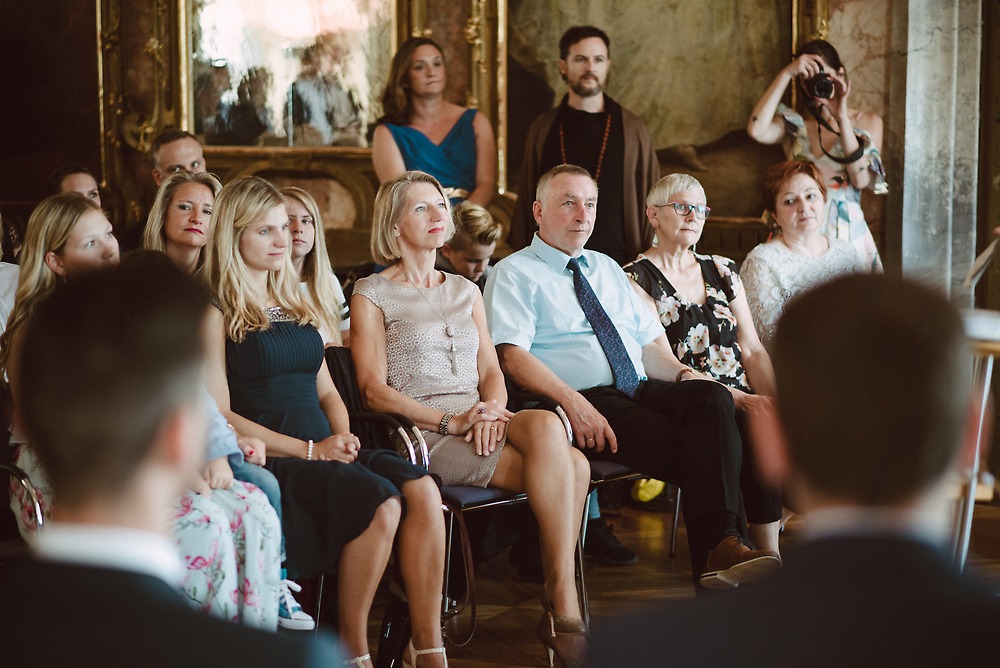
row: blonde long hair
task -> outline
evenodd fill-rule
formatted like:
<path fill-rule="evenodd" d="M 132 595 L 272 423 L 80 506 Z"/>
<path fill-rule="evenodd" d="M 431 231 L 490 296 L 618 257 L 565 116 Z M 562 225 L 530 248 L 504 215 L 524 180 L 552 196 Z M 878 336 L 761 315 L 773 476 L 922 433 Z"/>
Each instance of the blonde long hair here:
<path fill-rule="evenodd" d="M 268 273 L 267 295 L 257 294 L 251 276 L 239 251 L 239 243 L 247 228 L 257 222 L 275 207 L 284 205 L 284 198 L 274 185 L 259 177 L 251 176 L 238 179 L 224 186 L 220 192 L 213 210 L 214 230 L 199 274 L 217 299 L 225 320 L 227 337 L 236 342 L 242 342 L 248 332 L 266 330 L 270 323 L 263 303 L 268 295 L 300 325 L 315 325 L 320 321 L 314 310 L 304 299 L 298 287 L 297 275 L 291 262 L 290 251 L 286 252 L 282 269 Z"/>
<path fill-rule="evenodd" d="M 142 245 L 143 249 L 166 252 L 166 233 L 165 229 L 168 212 L 176 190 L 185 183 L 194 183 L 207 187 L 212 193 L 214 199 L 218 197 L 222 187 L 220 180 L 212 173 L 193 173 L 182 170 L 170 175 L 167 179 L 163 181 L 158 189 L 143 232 Z M 198 267 L 202 265 L 205 255 L 204 246 L 199 255 Z"/>
<path fill-rule="evenodd" d="M 72 231 L 83 215 L 91 211 L 103 212 L 95 202 L 77 193 L 66 193 L 45 198 L 33 211 L 29 219 L 21 252 L 19 256 L 20 268 L 14 306 L 7 321 L 6 328 L 0 339 L 0 375 L 5 374 L 10 355 L 11 344 L 17 331 L 33 312 L 37 305 L 57 287 L 59 276 L 45 263 L 45 257 L 48 252 L 61 253 Z"/>
<path fill-rule="evenodd" d="M 312 195 L 299 187 L 290 186 L 279 190 L 284 197 L 294 199 L 301 204 L 312 218 L 315 235 L 314 247 L 304 258 L 300 281 L 305 281 L 321 328 L 338 344 L 342 343 L 340 331 L 342 303 L 338 303 L 338 293 L 334 284 L 335 278 L 325 242 L 324 229 L 318 205 Z"/>

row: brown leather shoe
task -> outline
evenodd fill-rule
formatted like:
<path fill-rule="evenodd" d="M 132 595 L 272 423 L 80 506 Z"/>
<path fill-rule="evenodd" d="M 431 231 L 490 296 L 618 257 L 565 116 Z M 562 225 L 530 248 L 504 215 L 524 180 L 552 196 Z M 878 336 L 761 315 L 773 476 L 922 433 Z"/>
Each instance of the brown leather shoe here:
<path fill-rule="evenodd" d="M 710 589 L 733 589 L 744 583 L 749 583 L 758 581 L 781 567 L 780 555 L 772 551 L 752 550 L 736 536 L 727 536 L 708 555 L 705 570 L 700 577 L 700 584 Z"/>

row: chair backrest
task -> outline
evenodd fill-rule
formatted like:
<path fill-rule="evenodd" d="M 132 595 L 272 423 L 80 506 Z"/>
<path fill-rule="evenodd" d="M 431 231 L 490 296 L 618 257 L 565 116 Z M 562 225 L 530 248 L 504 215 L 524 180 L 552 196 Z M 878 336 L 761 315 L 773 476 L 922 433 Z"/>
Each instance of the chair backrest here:
<path fill-rule="evenodd" d="M 339 346 L 326 347 L 325 357 L 330 374 L 339 393 L 348 411 L 352 416 L 365 411 L 360 392 L 357 386 L 354 366 L 350 349 Z M 357 420 L 352 417 L 351 422 L 351 430 L 360 440 L 363 447 L 394 449 L 386 429 L 367 421 Z"/>

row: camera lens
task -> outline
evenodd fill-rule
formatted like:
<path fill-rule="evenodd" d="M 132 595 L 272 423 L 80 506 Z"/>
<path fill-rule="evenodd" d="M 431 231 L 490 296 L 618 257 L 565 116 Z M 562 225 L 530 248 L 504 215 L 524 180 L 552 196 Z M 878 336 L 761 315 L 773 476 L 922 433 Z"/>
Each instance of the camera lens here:
<path fill-rule="evenodd" d="M 820 73 L 809 79 L 806 87 L 812 97 L 822 99 L 832 99 L 834 95 L 834 85 L 832 80 L 825 72 Z"/>

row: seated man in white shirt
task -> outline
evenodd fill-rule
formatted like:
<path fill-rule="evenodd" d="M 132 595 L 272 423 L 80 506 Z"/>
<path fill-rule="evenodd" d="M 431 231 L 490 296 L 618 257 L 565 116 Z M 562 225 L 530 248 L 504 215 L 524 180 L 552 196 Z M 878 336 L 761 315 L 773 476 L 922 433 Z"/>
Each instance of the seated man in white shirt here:
<path fill-rule="evenodd" d="M 827 283 L 790 302 L 778 324 L 772 355 L 777 385 L 776 407 L 751 418 L 765 476 L 782 483 L 807 522 L 803 541 L 787 552 L 784 570 L 770 580 L 727 597 L 666 605 L 609 623 L 594 636 L 588 666 L 657 666 L 666 658 L 681 666 L 898 666 L 993 665 L 997 658 L 997 630 L 1000 626 L 1000 598 L 982 584 L 956 573 L 948 538 L 957 473 L 972 462 L 979 416 L 971 407 L 970 359 L 961 319 L 944 294 L 911 281 L 883 276 L 853 275 Z"/>
<path fill-rule="evenodd" d="M 712 588 L 730 588 L 759 579 L 781 566 L 776 553 L 751 549 L 741 536 L 739 478 L 743 446 L 734 420 L 734 401 L 724 386 L 704 379 L 677 360 L 653 311 L 641 301 L 617 263 L 607 255 L 583 249 L 593 230 L 597 206 L 597 186 L 585 169 L 561 164 L 540 178 L 532 211 L 539 228 L 529 247 L 512 254 L 496 265 L 484 293 L 488 319 L 504 372 L 519 387 L 545 395 L 562 405 L 570 419 L 577 444 L 589 457 L 614 459 L 655 478 L 679 484 L 685 494 L 683 506 L 695 581 Z M 750 395 L 750 402 L 767 402 L 765 398 Z M 582 283 L 592 296 L 584 297 Z"/>
<path fill-rule="evenodd" d="M 35 556 L 4 565 L 0 571 L 2 654 L 8 665 L 332 665 L 338 656 L 329 638 L 305 641 L 266 633 L 205 616 L 183 601 L 178 587 L 183 566 L 167 530 L 170 507 L 203 462 L 206 430 L 202 384 L 203 349 L 199 343 L 208 302 L 201 289 L 174 267 L 134 267 L 99 273 L 67 283 L 41 303 L 28 321 L 18 377 L 24 400 L 17 408 L 60 501 L 38 535 Z"/>

